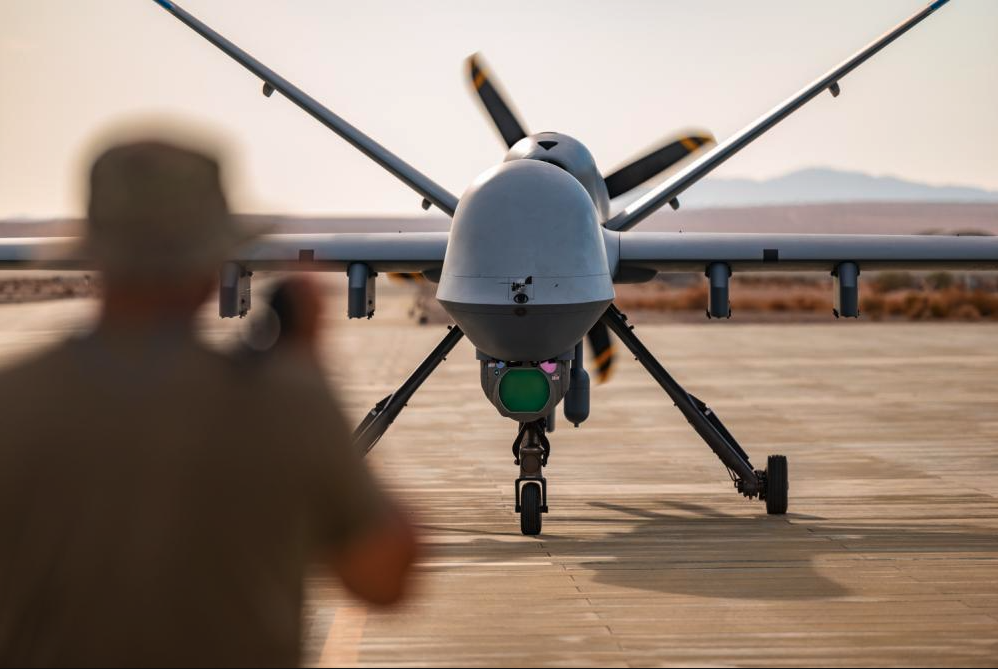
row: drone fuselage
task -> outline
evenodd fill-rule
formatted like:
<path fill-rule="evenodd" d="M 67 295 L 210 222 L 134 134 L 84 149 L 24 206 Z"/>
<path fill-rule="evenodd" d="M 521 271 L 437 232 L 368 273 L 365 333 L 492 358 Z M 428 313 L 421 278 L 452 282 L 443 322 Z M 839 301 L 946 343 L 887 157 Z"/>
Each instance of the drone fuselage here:
<path fill-rule="evenodd" d="M 437 299 L 483 355 L 498 361 L 541 362 L 571 354 L 615 297 L 601 224 L 604 217 L 591 193 L 567 166 L 519 155 L 485 172 L 465 191 L 456 210 L 437 292 Z"/>

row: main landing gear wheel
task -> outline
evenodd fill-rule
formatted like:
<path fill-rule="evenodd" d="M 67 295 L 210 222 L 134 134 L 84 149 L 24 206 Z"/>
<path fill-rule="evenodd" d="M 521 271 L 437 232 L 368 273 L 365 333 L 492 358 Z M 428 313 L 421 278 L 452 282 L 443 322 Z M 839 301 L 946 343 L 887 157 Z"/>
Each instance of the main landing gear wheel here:
<path fill-rule="evenodd" d="M 781 515 L 786 514 L 788 507 L 788 464 L 786 456 L 778 455 L 769 455 L 767 462 L 767 466 L 765 474 L 766 482 L 765 501 L 768 515 Z"/>
<path fill-rule="evenodd" d="M 536 536 L 541 533 L 542 523 L 542 492 L 541 485 L 536 483 L 527 483 L 522 486 L 520 503 L 521 531 L 523 535 Z"/>

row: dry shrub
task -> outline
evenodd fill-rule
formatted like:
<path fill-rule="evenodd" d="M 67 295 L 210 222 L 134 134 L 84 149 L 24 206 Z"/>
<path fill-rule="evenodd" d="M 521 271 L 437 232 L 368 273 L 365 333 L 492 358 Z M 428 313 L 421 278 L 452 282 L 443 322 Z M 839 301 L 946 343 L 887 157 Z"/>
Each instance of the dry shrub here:
<path fill-rule="evenodd" d="M 955 278 L 951 273 L 943 271 L 938 272 L 933 272 L 925 277 L 925 281 L 926 287 L 932 290 L 946 290 L 952 288 L 955 282 Z"/>
<path fill-rule="evenodd" d="M 890 318 L 917 320 L 998 320 L 998 281 L 988 276 L 975 278 L 973 291 L 967 287 L 968 282 L 963 275 L 941 272 L 925 275 L 924 285 L 937 287 L 932 290 L 921 290 L 921 277 L 905 272 L 887 272 L 871 277 L 861 291 L 860 309 L 863 315 L 874 320 Z M 740 283 L 732 282 L 731 296 L 733 311 L 749 313 L 804 314 L 831 313 L 832 293 L 826 280 L 792 283 L 792 278 L 775 281 L 753 276 Z M 691 284 L 668 285 L 664 283 L 623 287 L 618 293 L 617 304 L 625 309 L 651 311 L 704 312 L 708 302 L 708 285 L 701 280 Z"/>
<path fill-rule="evenodd" d="M 705 284 L 701 284 L 689 288 L 677 297 L 674 301 L 674 309 L 681 310 L 702 311 L 707 309 L 708 299 L 708 290 Z"/>
<path fill-rule="evenodd" d="M 932 295 L 928 300 L 928 315 L 935 319 L 944 319 L 948 317 L 953 308 L 953 301 L 948 299 L 943 295 Z"/>
<path fill-rule="evenodd" d="M 977 320 L 983 318 L 998 319 L 998 296 L 984 291 L 967 291 L 959 287 L 952 287 L 945 290 L 931 293 L 913 292 L 895 293 L 882 296 L 874 295 L 865 295 L 862 302 L 863 312 L 872 315 L 880 309 L 885 316 L 905 317 L 912 320 L 929 319 L 946 319 Z"/>
<path fill-rule="evenodd" d="M 791 301 L 794 310 L 806 312 L 831 312 L 832 306 L 831 300 L 823 298 L 813 293 L 801 293 L 797 294 L 793 294 Z"/>
<path fill-rule="evenodd" d="M 699 284 L 680 291 L 676 290 L 651 290 L 647 292 L 630 291 L 619 293 L 615 302 L 621 309 L 640 311 L 705 311 L 707 304 L 707 289 L 705 285 Z"/>
<path fill-rule="evenodd" d="M 902 302 L 904 306 L 903 314 L 912 320 L 918 320 L 924 317 L 927 311 L 928 305 L 928 300 L 926 296 L 918 293 L 907 293 L 904 297 Z"/>
<path fill-rule="evenodd" d="M 882 319 L 886 311 L 887 301 L 883 296 L 877 295 L 869 295 L 861 297 L 860 308 L 861 313 L 870 317 L 875 320 Z"/>
<path fill-rule="evenodd" d="M 957 319 L 964 321 L 979 321 L 982 317 L 980 311 L 973 304 L 965 303 L 959 306 L 952 312 L 952 316 Z"/>
<path fill-rule="evenodd" d="M 13 303 L 95 296 L 100 293 L 100 281 L 88 275 L 61 277 L 19 278 L 0 279 L 0 303 Z"/>
<path fill-rule="evenodd" d="M 732 280 L 732 286 L 773 287 L 794 288 L 807 287 L 819 287 L 830 283 L 828 277 L 817 277 L 812 275 L 757 273 L 736 274 Z"/>
<path fill-rule="evenodd" d="M 759 312 L 767 310 L 767 304 L 761 300 L 757 298 L 746 296 L 732 298 L 731 305 L 732 311 L 745 312 Z"/>
<path fill-rule="evenodd" d="M 899 296 L 893 296 L 885 298 L 886 303 L 885 308 L 887 315 L 894 316 L 904 316 L 908 307 L 905 302 L 905 297 Z"/>
<path fill-rule="evenodd" d="M 880 272 L 871 282 L 871 286 L 875 292 L 886 293 L 912 289 L 920 287 L 920 283 L 914 275 L 908 272 Z"/>
<path fill-rule="evenodd" d="M 632 310 L 656 311 L 669 309 L 662 298 L 647 296 L 637 296 L 635 297 L 622 297 L 615 301 L 621 309 Z"/>
<path fill-rule="evenodd" d="M 967 303 L 974 306 L 983 317 L 995 317 L 998 313 L 998 297 L 992 294 L 983 291 L 975 290 L 968 295 L 967 299 Z"/>

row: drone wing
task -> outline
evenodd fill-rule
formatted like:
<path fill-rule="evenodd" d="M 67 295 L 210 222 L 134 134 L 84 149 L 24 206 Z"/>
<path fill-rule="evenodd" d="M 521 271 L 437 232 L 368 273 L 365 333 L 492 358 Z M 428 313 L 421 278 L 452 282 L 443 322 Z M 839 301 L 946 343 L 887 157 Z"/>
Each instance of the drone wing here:
<path fill-rule="evenodd" d="M 250 270 L 345 271 L 352 263 L 365 263 L 373 272 L 423 273 L 432 276 L 442 267 L 448 241 L 449 232 L 389 233 L 343 233 L 264 235 L 235 253 L 231 260 Z"/>
<path fill-rule="evenodd" d="M 92 269 L 92 264 L 82 249 L 81 239 L 73 237 L 9 237 L 0 239 L 0 269 L 5 270 L 28 269 L 74 270 L 83 270 Z"/>
<path fill-rule="evenodd" d="M 608 221 L 605 226 L 610 230 L 627 231 L 666 203 L 678 208 L 678 196 L 694 184 L 785 118 L 827 89 L 836 97 L 839 93 L 839 80 L 933 13 L 949 0 L 936 0 L 821 77 L 730 138 L 720 144 L 636 201 Z"/>
<path fill-rule="evenodd" d="M 862 270 L 998 270 L 998 237 L 915 235 L 797 234 L 739 233 L 682 233 L 631 232 L 619 234 L 619 271 L 647 273 L 703 272 L 712 263 L 726 263 L 732 271 L 798 272 L 833 271 L 843 262 L 856 263 Z"/>
<path fill-rule="evenodd" d="M 457 204 L 457 198 L 439 185 L 292 84 L 170 0 L 153 0 L 158 4 L 262 80 L 264 94 L 268 97 L 276 90 L 313 117 L 391 173 L 428 201 L 452 217 Z"/>
<path fill-rule="evenodd" d="M 433 276 L 442 266 L 448 240 L 448 232 L 379 233 L 343 232 L 335 233 L 262 235 L 234 252 L 230 260 L 249 270 L 322 271 L 345 271 L 353 263 L 364 263 L 374 272 L 398 272 L 423 273 Z M 84 252 L 79 238 L 61 237 L 0 238 L 0 269 L 94 270 L 94 264 Z"/>

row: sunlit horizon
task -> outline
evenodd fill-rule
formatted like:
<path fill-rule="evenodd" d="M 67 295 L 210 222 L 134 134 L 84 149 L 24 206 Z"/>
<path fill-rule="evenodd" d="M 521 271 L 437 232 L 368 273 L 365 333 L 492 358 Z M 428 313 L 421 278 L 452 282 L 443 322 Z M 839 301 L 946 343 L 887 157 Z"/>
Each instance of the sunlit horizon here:
<path fill-rule="evenodd" d="M 587 143 L 605 172 L 684 127 L 704 127 L 723 139 L 924 5 L 923 0 L 893 0 L 874 3 L 713 2 L 547 3 L 543 5 L 436 2 L 415 4 L 294 2 L 184 0 L 183 6 L 457 195 L 480 173 L 503 158 L 503 148 L 467 89 L 463 58 L 481 50 L 531 131 L 556 129 Z M 82 211 L 81 178 L 92 139 L 116 123 L 150 114 L 188 121 L 215 134 L 231 149 L 230 184 L 234 210 L 309 215 L 422 215 L 417 195 L 280 96 L 262 97 L 259 81 L 150 1 L 116 0 L 53 4 L 9 0 L 0 5 L 0 83 L 7 97 L 0 111 L 0 218 L 78 216 Z M 821 96 L 718 170 L 716 178 L 766 179 L 814 166 L 920 182 L 998 190 L 998 92 L 989 84 L 998 68 L 998 2 L 955 0 L 843 80 L 841 97 Z"/>

